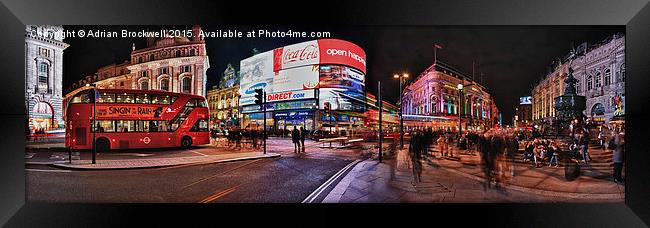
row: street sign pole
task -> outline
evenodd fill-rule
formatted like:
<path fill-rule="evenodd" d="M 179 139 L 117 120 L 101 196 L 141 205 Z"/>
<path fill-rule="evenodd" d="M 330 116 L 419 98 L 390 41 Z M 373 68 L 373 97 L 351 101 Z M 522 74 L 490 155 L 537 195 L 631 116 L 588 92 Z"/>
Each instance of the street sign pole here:
<path fill-rule="evenodd" d="M 92 164 L 96 164 L 96 139 L 95 135 L 97 130 L 96 123 L 96 106 L 97 94 L 96 87 L 93 87 L 93 127 L 92 125 L 93 131 L 93 138 L 92 157 Z"/>
<path fill-rule="evenodd" d="M 382 160 L 382 145 L 383 139 L 382 141 L 383 136 L 382 127 L 382 111 L 383 107 L 382 107 L 381 88 L 381 83 L 379 80 L 378 85 L 378 104 L 379 110 L 378 114 L 379 126 L 379 147 L 378 152 L 379 150 L 378 159 L 381 164 Z"/>
<path fill-rule="evenodd" d="M 264 154 L 268 153 L 267 152 L 267 148 L 266 146 L 267 136 L 266 121 L 267 117 L 266 99 L 266 93 L 264 90 L 263 95 L 263 113 L 264 119 L 263 124 L 264 124 L 263 128 L 264 130 L 263 134 L 264 140 Z"/>
<path fill-rule="evenodd" d="M 400 125 L 400 149 L 403 149 L 404 147 L 404 138 L 403 119 L 403 103 L 402 99 L 403 89 L 403 77 L 401 76 L 399 77 L 400 83 L 400 105 L 399 109 Z"/>

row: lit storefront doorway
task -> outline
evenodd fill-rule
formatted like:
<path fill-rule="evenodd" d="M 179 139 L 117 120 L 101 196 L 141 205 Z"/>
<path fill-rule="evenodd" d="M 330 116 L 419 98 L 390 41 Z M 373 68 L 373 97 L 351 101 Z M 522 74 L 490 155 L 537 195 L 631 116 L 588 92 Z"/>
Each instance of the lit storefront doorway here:
<path fill-rule="evenodd" d="M 32 133 L 39 131 L 48 131 L 58 126 L 57 122 L 55 124 L 53 109 L 51 105 L 45 102 L 38 102 L 34 107 L 31 118 L 30 116 L 31 130 Z"/>

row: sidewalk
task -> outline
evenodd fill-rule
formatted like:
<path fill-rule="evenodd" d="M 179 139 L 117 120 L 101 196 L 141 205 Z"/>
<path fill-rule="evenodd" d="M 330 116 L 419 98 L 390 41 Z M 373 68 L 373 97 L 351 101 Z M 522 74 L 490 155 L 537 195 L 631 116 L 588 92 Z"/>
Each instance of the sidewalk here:
<path fill-rule="evenodd" d="M 484 188 L 485 181 L 478 162 L 478 155 L 460 155 L 460 161 L 444 159 L 435 159 L 423 162 L 422 182 L 414 186 L 409 157 L 406 149 L 398 152 L 396 159 L 379 163 L 373 160 L 367 160 L 359 163 L 339 182 L 322 202 L 329 203 L 369 203 L 392 202 L 515 202 L 523 203 L 536 202 L 624 202 L 624 186 L 616 184 L 610 181 L 583 175 L 574 181 L 565 181 L 564 176 L 564 169 L 551 167 L 539 168 L 532 168 L 525 164 L 517 165 L 515 177 L 511 179 L 510 185 L 505 184 L 505 190 L 497 190 L 493 188 Z"/>
<path fill-rule="evenodd" d="M 112 169 L 124 169 L 145 168 L 149 168 L 170 166 L 183 165 L 198 164 L 219 163 L 224 162 L 245 160 L 267 158 L 273 158 L 280 157 L 280 154 L 272 153 L 263 154 L 262 152 L 246 152 L 242 153 L 233 153 L 216 155 L 200 156 L 179 157 L 171 158 L 155 158 L 133 159 L 96 160 L 96 164 L 91 164 L 91 160 L 73 160 L 72 163 L 56 163 L 51 165 L 63 168 L 72 169 L 99 170 Z"/>
<path fill-rule="evenodd" d="M 505 187 L 509 189 L 524 192 L 553 197 L 559 196 L 578 199 L 609 200 L 617 200 L 624 201 L 625 187 L 616 183 L 611 180 L 612 174 L 612 169 L 607 162 L 593 162 L 589 165 L 583 165 L 581 168 L 581 175 L 576 179 L 568 182 L 565 178 L 565 171 L 563 166 L 557 167 L 549 167 L 546 165 L 536 169 L 532 164 L 521 161 L 518 154 L 515 164 L 515 176 L 506 175 L 509 179 Z M 469 153 L 461 152 L 455 148 L 455 156 L 460 157 L 459 161 L 438 158 L 434 158 L 432 162 L 450 171 L 462 176 L 479 181 L 485 181 L 485 176 L 481 169 L 481 162 L 478 152 Z M 591 148 L 590 149 L 595 159 L 601 159 L 606 156 Z M 437 151 L 431 151 L 436 155 Z"/>

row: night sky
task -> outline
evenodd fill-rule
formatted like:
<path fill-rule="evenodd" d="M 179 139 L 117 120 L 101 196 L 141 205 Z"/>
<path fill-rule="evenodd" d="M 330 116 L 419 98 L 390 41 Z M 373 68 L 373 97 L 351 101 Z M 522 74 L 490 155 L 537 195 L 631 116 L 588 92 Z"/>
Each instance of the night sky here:
<path fill-rule="evenodd" d="M 436 42 L 444 48 L 438 50 L 438 59 L 449 64 L 471 76 L 472 72 L 472 62 L 475 61 L 475 80 L 480 81 L 480 72 L 483 72 L 483 83 L 494 97 L 498 107 L 503 114 L 504 125 L 510 123 L 520 96 L 529 96 L 533 86 L 541 77 L 556 58 L 565 56 L 573 46 L 577 47 L 581 42 L 595 43 L 617 33 L 625 34 L 625 26 L 462 26 L 352 27 L 246 27 L 202 26 L 204 31 L 231 30 L 236 29 L 243 32 L 261 29 L 286 31 L 287 30 L 311 32 L 324 31 L 331 32 L 331 38 L 343 39 L 357 44 L 366 51 L 367 59 L 366 89 L 377 95 L 377 81 L 381 80 L 384 86 L 383 93 L 384 99 L 394 104 L 399 98 L 398 81 L 392 78 L 392 74 L 406 72 L 414 78 L 433 63 L 433 46 Z M 64 52 L 63 75 L 65 88 L 86 75 L 93 74 L 99 67 L 128 60 L 133 42 L 138 50 L 146 45 L 145 38 L 67 38 L 63 41 L 71 45 Z M 232 63 L 235 68 L 239 70 L 239 61 L 252 55 L 253 47 L 262 52 L 282 46 L 310 40 L 314 38 L 288 38 L 206 38 L 206 46 L 211 66 L 208 70 L 208 88 L 217 84 L 227 64 Z M 169 29 L 191 29 L 191 25 L 169 26 L 63 26 L 67 30 L 89 29 L 115 31 L 126 29 L 130 31 Z"/>

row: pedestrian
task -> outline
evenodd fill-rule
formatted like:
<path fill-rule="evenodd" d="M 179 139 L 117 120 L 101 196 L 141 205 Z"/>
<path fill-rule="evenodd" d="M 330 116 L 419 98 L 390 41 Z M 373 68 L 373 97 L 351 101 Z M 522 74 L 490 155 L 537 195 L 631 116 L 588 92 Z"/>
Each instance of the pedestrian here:
<path fill-rule="evenodd" d="M 599 141 L 599 146 L 600 144 L 601 148 L 604 148 L 605 144 L 604 146 L 604 140 L 605 142 L 604 136 L 602 130 L 599 130 L 598 136 L 597 137 Z"/>
<path fill-rule="evenodd" d="M 412 136 L 410 141 L 409 150 L 410 157 L 411 159 L 412 169 L 414 181 L 412 183 L 415 187 L 417 183 L 422 181 L 421 180 L 421 174 L 422 166 L 420 158 L 421 160 L 421 147 L 423 146 L 421 141 L 422 141 L 420 136 L 418 132 L 415 132 Z"/>
<path fill-rule="evenodd" d="M 450 157 L 454 158 L 453 152 L 453 148 L 451 148 L 448 146 L 453 145 L 453 136 L 450 135 L 446 137 L 447 141 L 445 147 L 446 152 L 449 153 Z"/>
<path fill-rule="evenodd" d="M 485 177 L 486 181 L 484 187 L 484 189 L 489 188 L 491 188 L 492 176 L 492 165 L 490 157 L 490 143 L 491 137 L 492 137 L 488 131 L 485 132 L 485 133 L 481 135 L 479 140 L 480 148 L 480 153 L 483 166 L 483 170 Z"/>
<path fill-rule="evenodd" d="M 444 157 L 445 151 L 446 140 L 444 135 L 440 135 L 437 141 L 437 143 L 439 147 L 441 157 Z"/>
<path fill-rule="evenodd" d="M 582 161 L 584 164 L 588 164 L 590 157 L 588 153 L 588 145 L 589 143 L 588 132 L 584 131 L 583 132 L 580 137 L 581 153 L 582 157 Z"/>
<path fill-rule="evenodd" d="M 614 178 L 613 178 L 616 183 L 624 183 L 624 179 L 622 177 L 622 172 L 624 157 L 624 145 L 625 143 L 624 138 L 624 134 L 623 132 L 619 132 L 617 128 L 614 133 L 613 142 L 612 148 L 613 153 L 614 173 Z"/>
<path fill-rule="evenodd" d="M 252 131 L 251 129 L 250 135 L 252 143 L 253 148 L 256 149 L 258 148 L 258 133 L 257 129 L 253 129 Z"/>
<path fill-rule="evenodd" d="M 519 150 L 519 143 L 517 140 L 517 136 L 513 135 L 514 136 L 509 137 L 507 155 L 509 159 L 511 174 L 511 176 L 515 176 L 515 157 Z"/>
<path fill-rule="evenodd" d="M 307 133 L 304 128 L 305 127 L 301 127 L 300 132 L 300 140 L 302 148 L 302 152 L 305 152 L 305 140 Z"/>
<path fill-rule="evenodd" d="M 291 131 L 291 135 L 292 141 L 294 145 L 294 153 L 300 153 L 301 149 L 300 142 L 300 133 L 298 129 L 294 125 L 294 129 Z"/>

